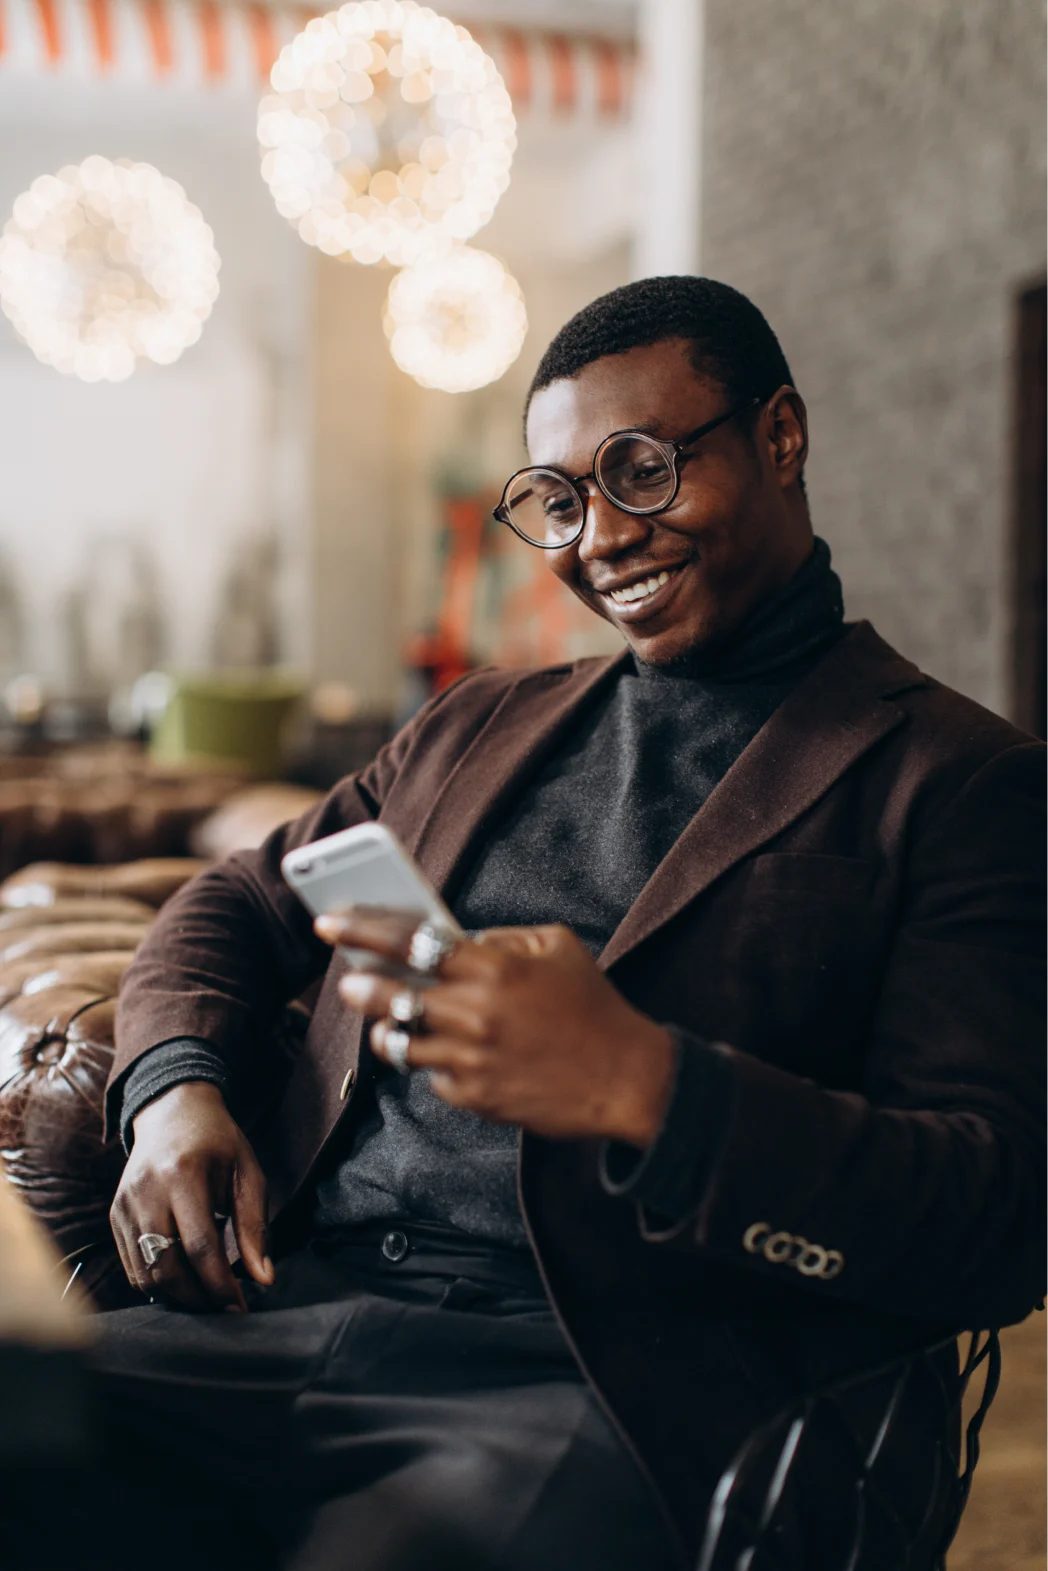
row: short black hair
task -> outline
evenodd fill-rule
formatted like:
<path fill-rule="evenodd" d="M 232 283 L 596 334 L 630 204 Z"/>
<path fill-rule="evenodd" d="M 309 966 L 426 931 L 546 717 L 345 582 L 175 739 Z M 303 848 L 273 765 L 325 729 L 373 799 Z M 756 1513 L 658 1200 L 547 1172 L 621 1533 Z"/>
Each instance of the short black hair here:
<path fill-rule="evenodd" d="M 605 357 L 677 337 L 690 344 L 690 359 L 697 373 L 721 382 L 734 402 L 752 397 L 769 398 L 782 384 L 795 385 L 787 362 L 775 334 L 759 309 L 737 289 L 708 278 L 686 274 L 645 278 L 613 290 L 588 304 L 561 328 L 544 353 L 530 385 L 524 411 L 525 421 L 533 394 L 558 380 L 574 378 L 588 364 Z"/>

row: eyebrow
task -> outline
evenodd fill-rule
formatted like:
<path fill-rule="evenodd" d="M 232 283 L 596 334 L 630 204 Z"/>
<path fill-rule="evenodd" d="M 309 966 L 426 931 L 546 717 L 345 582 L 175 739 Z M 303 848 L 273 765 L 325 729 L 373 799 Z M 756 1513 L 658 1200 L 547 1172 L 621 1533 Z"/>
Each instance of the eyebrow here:
<path fill-rule="evenodd" d="M 605 432 L 596 445 L 597 446 L 609 436 L 621 432 L 635 432 L 651 436 L 664 441 L 673 439 L 663 434 L 662 422 L 644 421 L 623 426 L 619 426 Z M 566 476 L 571 475 L 571 467 L 564 463 L 540 463 L 534 460 L 531 467 L 551 469 L 562 473 Z"/>

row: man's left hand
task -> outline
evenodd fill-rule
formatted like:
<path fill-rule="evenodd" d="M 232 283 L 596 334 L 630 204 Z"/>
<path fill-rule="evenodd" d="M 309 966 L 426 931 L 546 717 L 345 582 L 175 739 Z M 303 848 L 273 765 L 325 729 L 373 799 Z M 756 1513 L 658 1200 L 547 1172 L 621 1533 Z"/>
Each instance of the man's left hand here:
<path fill-rule="evenodd" d="M 462 939 L 441 964 L 433 985 L 423 985 L 425 1032 L 411 1037 L 410 1067 L 430 1070 L 433 1090 L 447 1102 L 495 1122 L 517 1124 L 546 1137 L 619 1139 L 645 1149 L 658 1131 L 670 1092 L 674 1048 L 669 1032 L 632 1007 L 603 975 L 585 946 L 564 926 L 491 929 L 474 940 Z M 370 909 L 317 918 L 316 933 L 329 944 L 367 950 L 392 961 L 405 962 L 414 926 L 396 914 Z M 354 971 L 340 980 L 340 994 L 351 1008 L 372 1018 L 386 1015 L 394 995 L 411 985 L 374 973 Z M 381 1019 L 371 1030 L 371 1046 L 383 1058 L 387 1023 Z"/>

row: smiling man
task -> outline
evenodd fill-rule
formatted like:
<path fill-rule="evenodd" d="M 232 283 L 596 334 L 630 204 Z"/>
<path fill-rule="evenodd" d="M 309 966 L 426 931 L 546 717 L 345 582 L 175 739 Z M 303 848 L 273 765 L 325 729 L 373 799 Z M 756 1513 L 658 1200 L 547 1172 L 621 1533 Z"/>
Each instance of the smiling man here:
<path fill-rule="evenodd" d="M 580 599 L 624 634 L 622 655 L 531 672 L 478 671 L 432 701 L 368 768 L 262 847 L 206 871 L 164 909 L 124 985 L 108 1109 L 131 1152 L 112 1215 L 127 1276 L 154 1303 L 107 1316 L 99 1354 L 125 1521 L 177 1505 L 205 1562 L 376 1571 L 497 1566 L 512 1571 L 652 1571 L 694 1563 L 716 1479 L 749 1433 L 803 1391 L 973 1328 L 1020 1320 L 1039 1299 L 1042 1275 L 1042 747 L 923 674 L 862 623 L 847 625 L 827 546 L 813 536 L 804 487 L 806 412 L 774 333 L 734 289 L 699 278 L 635 283 L 595 302 L 564 327 L 541 361 L 526 409 L 529 466 L 509 480 L 497 513 Z M 278 874 L 288 849 L 376 817 L 399 834 L 471 937 L 427 947 L 395 916 L 359 911 L 311 924 Z M 887 1462 L 917 1571 L 931 1571 L 957 1511 L 949 1466 L 935 1479 L 938 1446 L 957 1441 L 933 1383 L 914 1384 L 899 1405 Z M 835 1434 L 808 1453 L 778 1541 L 783 1566 L 842 1565 L 854 1502 Z M 322 981 L 305 1047 L 282 1073 L 264 1048 L 281 1005 Z M 334 943 L 430 966 L 426 991 L 347 970 Z M 215 1218 L 232 1218 L 241 1264 L 230 1268 Z"/>

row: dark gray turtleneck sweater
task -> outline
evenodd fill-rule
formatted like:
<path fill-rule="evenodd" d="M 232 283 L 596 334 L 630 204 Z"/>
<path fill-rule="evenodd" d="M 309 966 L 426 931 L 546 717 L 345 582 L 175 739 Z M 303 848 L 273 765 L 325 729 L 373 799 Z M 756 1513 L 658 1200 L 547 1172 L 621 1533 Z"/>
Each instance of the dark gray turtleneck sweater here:
<path fill-rule="evenodd" d="M 668 671 L 633 662 L 582 713 L 572 735 L 528 783 L 485 839 L 450 902 L 464 929 L 559 922 L 575 930 L 595 955 L 600 952 L 666 853 L 733 763 L 785 697 L 844 631 L 841 592 L 825 543 L 817 541 L 813 554 L 784 589 L 756 609 L 728 642 Z M 460 1231 L 495 1247 L 526 1245 L 515 1189 L 516 1128 L 493 1125 L 439 1101 L 424 1073 L 403 1077 L 380 1065 L 370 1085 L 357 1093 L 367 1101 L 354 1125 L 353 1141 L 316 1185 L 313 1230 L 323 1235 L 377 1222 L 427 1222 Z M 685 1215 L 701 1198 L 733 1091 L 731 1057 L 714 1045 L 678 1030 L 674 1088 L 660 1135 L 643 1157 L 633 1148 L 612 1146 L 605 1152 L 605 1186 L 670 1219 Z M 182 1039 L 155 1047 L 130 1073 L 125 1089 L 122 1122 L 127 1140 L 132 1119 L 146 1102 L 182 1079 L 210 1079 L 221 1085 L 235 1109 L 238 1093 L 215 1045 Z"/>

